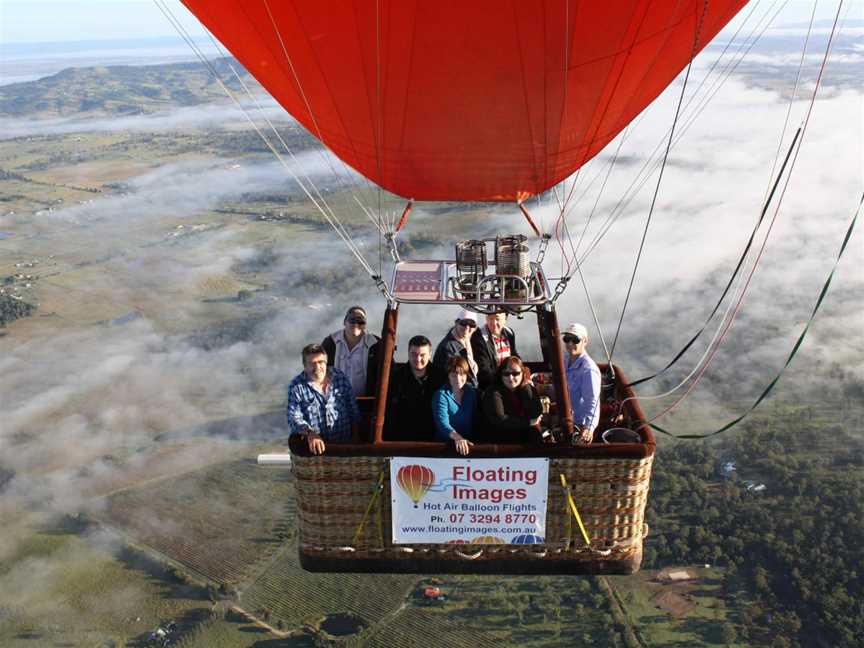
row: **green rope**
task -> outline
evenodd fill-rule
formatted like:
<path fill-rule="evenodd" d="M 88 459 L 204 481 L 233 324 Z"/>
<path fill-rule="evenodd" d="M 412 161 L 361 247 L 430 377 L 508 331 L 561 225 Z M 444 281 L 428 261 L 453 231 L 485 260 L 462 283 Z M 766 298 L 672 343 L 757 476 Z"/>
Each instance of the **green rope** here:
<path fill-rule="evenodd" d="M 829 275 L 823 286 L 812 312 L 803 330 L 792 349 L 785 363 L 778 373 L 748 410 L 738 417 L 717 430 L 704 434 L 691 434 L 677 435 L 651 422 L 643 421 L 639 424 L 647 424 L 656 431 L 673 438 L 686 440 L 691 439 L 702 439 L 722 433 L 734 427 L 757 408 L 773 389 L 776 384 L 797 353 L 803 342 L 827 293 L 835 272 L 844 253 L 857 222 L 864 199 L 863 193 L 845 236 L 836 259 Z"/>

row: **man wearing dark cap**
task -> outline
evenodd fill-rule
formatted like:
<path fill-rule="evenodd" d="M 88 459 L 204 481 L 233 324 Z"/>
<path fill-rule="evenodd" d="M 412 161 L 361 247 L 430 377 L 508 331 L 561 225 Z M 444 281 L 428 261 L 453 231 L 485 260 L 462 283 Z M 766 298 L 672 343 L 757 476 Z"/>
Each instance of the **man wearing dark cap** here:
<path fill-rule="evenodd" d="M 367 320 L 366 312 L 363 307 L 355 305 L 348 309 L 343 321 L 343 328 L 326 337 L 321 344 L 327 355 L 328 365 L 340 370 L 347 376 L 356 395 L 361 396 L 373 395 L 376 387 L 380 359 L 379 355 L 381 347 L 379 336 L 366 332 Z"/>

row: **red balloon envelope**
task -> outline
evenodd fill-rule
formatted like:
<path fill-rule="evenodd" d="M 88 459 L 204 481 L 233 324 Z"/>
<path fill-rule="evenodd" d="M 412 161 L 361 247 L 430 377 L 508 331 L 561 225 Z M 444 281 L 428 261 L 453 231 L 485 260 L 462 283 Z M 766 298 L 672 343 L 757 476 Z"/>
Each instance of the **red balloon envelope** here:
<path fill-rule="evenodd" d="M 399 485 L 414 503 L 415 507 L 426 493 L 430 486 L 434 484 L 434 474 L 432 470 L 425 466 L 419 465 L 410 465 L 401 467 L 397 473 L 397 481 Z"/>
<path fill-rule="evenodd" d="M 511 200 L 539 193 L 563 180 L 596 154 L 654 99 L 739 10 L 747 0 L 603 0 L 181 0 L 291 115 L 353 168 L 391 192 L 420 200 Z"/>

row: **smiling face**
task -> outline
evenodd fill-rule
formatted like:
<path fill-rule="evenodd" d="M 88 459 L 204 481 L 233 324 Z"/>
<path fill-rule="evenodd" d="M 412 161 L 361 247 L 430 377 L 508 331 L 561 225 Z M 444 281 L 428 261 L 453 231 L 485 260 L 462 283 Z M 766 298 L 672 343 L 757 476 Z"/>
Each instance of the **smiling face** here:
<path fill-rule="evenodd" d="M 425 373 L 427 367 L 431 356 L 431 346 L 425 345 L 420 346 L 410 346 L 408 354 L 409 358 L 409 364 L 414 374 L 419 376 Z"/>
<path fill-rule="evenodd" d="M 516 363 L 508 362 L 503 366 L 501 375 L 503 384 L 508 390 L 514 390 L 522 384 L 523 378 L 523 371 Z"/>
<path fill-rule="evenodd" d="M 361 314 L 356 312 L 352 312 L 344 319 L 344 331 L 346 336 L 350 339 L 357 339 L 365 333 L 366 325 L 366 318 Z"/>
<path fill-rule="evenodd" d="M 585 350 L 587 342 L 587 337 L 576 336 L 568 333 L 565 333 L 562 337 L 564 344 L 566 353 L 571 356 L 574 357 L 581 355 Z"/>
<path fill-rule="evenodd" d="M 319 383 L 323 382 L 327 372 L 327 357 L 325 353 L 308 354 L 304 360 L 304 370 L 310 382 Z"/>
<path fill-rule="evenodd" d="M 502 331 L 506 323 L 507 316 L 503 313 L 499 313 L 497 314 L 490 314 L 486 316 L 486 324 L 489 331 L 496 337 L 500 337 Z"/>
<path fill-rule="evenodd" d="M 455 333 L 456 337 L 461 339 L 472 335 L 477 325 L 475 321 L 468 319 L 461 320 L 456 320 L 455 325 Z"/>

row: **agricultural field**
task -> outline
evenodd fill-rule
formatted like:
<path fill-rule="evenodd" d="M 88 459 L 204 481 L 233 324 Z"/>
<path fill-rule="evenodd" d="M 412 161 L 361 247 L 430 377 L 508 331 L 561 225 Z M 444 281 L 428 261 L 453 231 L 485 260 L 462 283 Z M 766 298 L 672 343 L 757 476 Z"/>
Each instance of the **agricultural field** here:
<path fill-rule="evenodd" d="M 638 640 L 645 646 L 662 645 L 698 646 L 721 645 L 738 645 L 724 636 L 724 629 L 731 621 L 735 610 L 727 608 L 723 583 L 725 575 L 722 569 L 691 566 L 685 569 L 694 577 L 684 582 L 665 582 L 661 575 L 669 569 L 658 571 L 648 570 L 631 577 L 610 577 L 606 578 Z"/>
<path fill-rule="evenodd" d="M 861 383 L 853 371 L 827 357 L 805 381 L 809 401 L 800 399 L 802 378 L 791 374 L 749 420 L 742 437 L 761 431 L 772 435 L 747 461 L 739 448 L 738 482 L 771 480 L 765 497 L 733 493 L 713 465 L 727 458 L 714 442 L 691 446 L 717 455 L 663 463 L 681 445 L 661 437 L 651 495 L 646 565 L 691 571 L 695 579 L 678 583 L 659 582 L 653 568 L 631 577 L 503 577 L 310 574 L 297 563 L 293 480 L 289 468 L 256 466 L 256 453 L 283 449 L 285 385 L 299 368 L 298 348 L 338 327 L 347 302 L 366 304 L 377 327 L 383 300 L 316 210 L 237 112 L 228 112 L 209 76 L 194 66 L 174 66 L 76 71 L 23 87 L 0 89 L 0 117 L 18 133 L 0 140 L 0 304 L 22 300 L 32 308 L 15 310 L 0 325 L 0 411 L 0 645 L 28 648 L 44 646 L 149 646 L 154 628 L 171 626 L 171 643 L 186 648 L 301 648 L 325 645 L 389 647 L 517 645 L 529 648 L 582 646 L 742 646 L 771 641 L 780 622 L 817 629 L 825 619 L 791 616 L 769 586 L 788 572 L 787 563 L 773 564 L 782 542 L 765 547 L 763 574 L 725 542 L 732 530 L 757 539 L 768 512 L 812 522 L 829 505 L 849 518 L 850 539 L 861 516 L 837 501 L 852 479 L 810 501 L 817 484 L 851 476 L 860 463 Z M 405 257 L 429 258 L 468 235 L 482 237 L 526 227 L 517 209 L 454 203 L 417 206 L 398 242 Z M 289 146 L 301 156 L 321 191 L 371 260 L 380 254 L 377 226 L 355 203 L 357 192 L 392 220 L 402 214 L 404 199 L 331 180 L 311 137 L 284 116 L 276 123 Z M 688 401 L 667 418 L 671 430 L 707 432 L 753 404 L 739 395 L 723 400 L 735 381 L 716 380 L 709 403 Z M 403 361 L 409 335 L 421 331 L 433 337 L 448 327 L 452 313 L 417 307 L 401 315 L 399 359 Z M 525 357 L 537 355 L 536 327 L 512 317 Z M 419 592 L 433 582 L 448 600 L 426 603 Z M 707 538 L 724 558 L 705 569 Z M 805 473 L 811 487 L 775 489 L 782 481 L 793 484 Z M 719 522 L 737 512 L 752 516 L 725 528 Z M 789 432 L 811 440 L 790 453 Z M 791 537 L 800 530 L 778 527 L 777 538 Z M 851 572 L 861 562 L 851 553 L 845 558 Z"/>
<path fill-rule="evenodd" d="M 250 580 L 294 534 L 293 519 L 293 485 L 286 470 L 263 469 L 250 460 L 241 460 L 218 465 L 188 474 L 116 493 L 106 498 L 97 515 L 101 521 L 141 544 L 165 556 L 204 577 L 210 582 L 222 585 L 237 585 Z"/>

